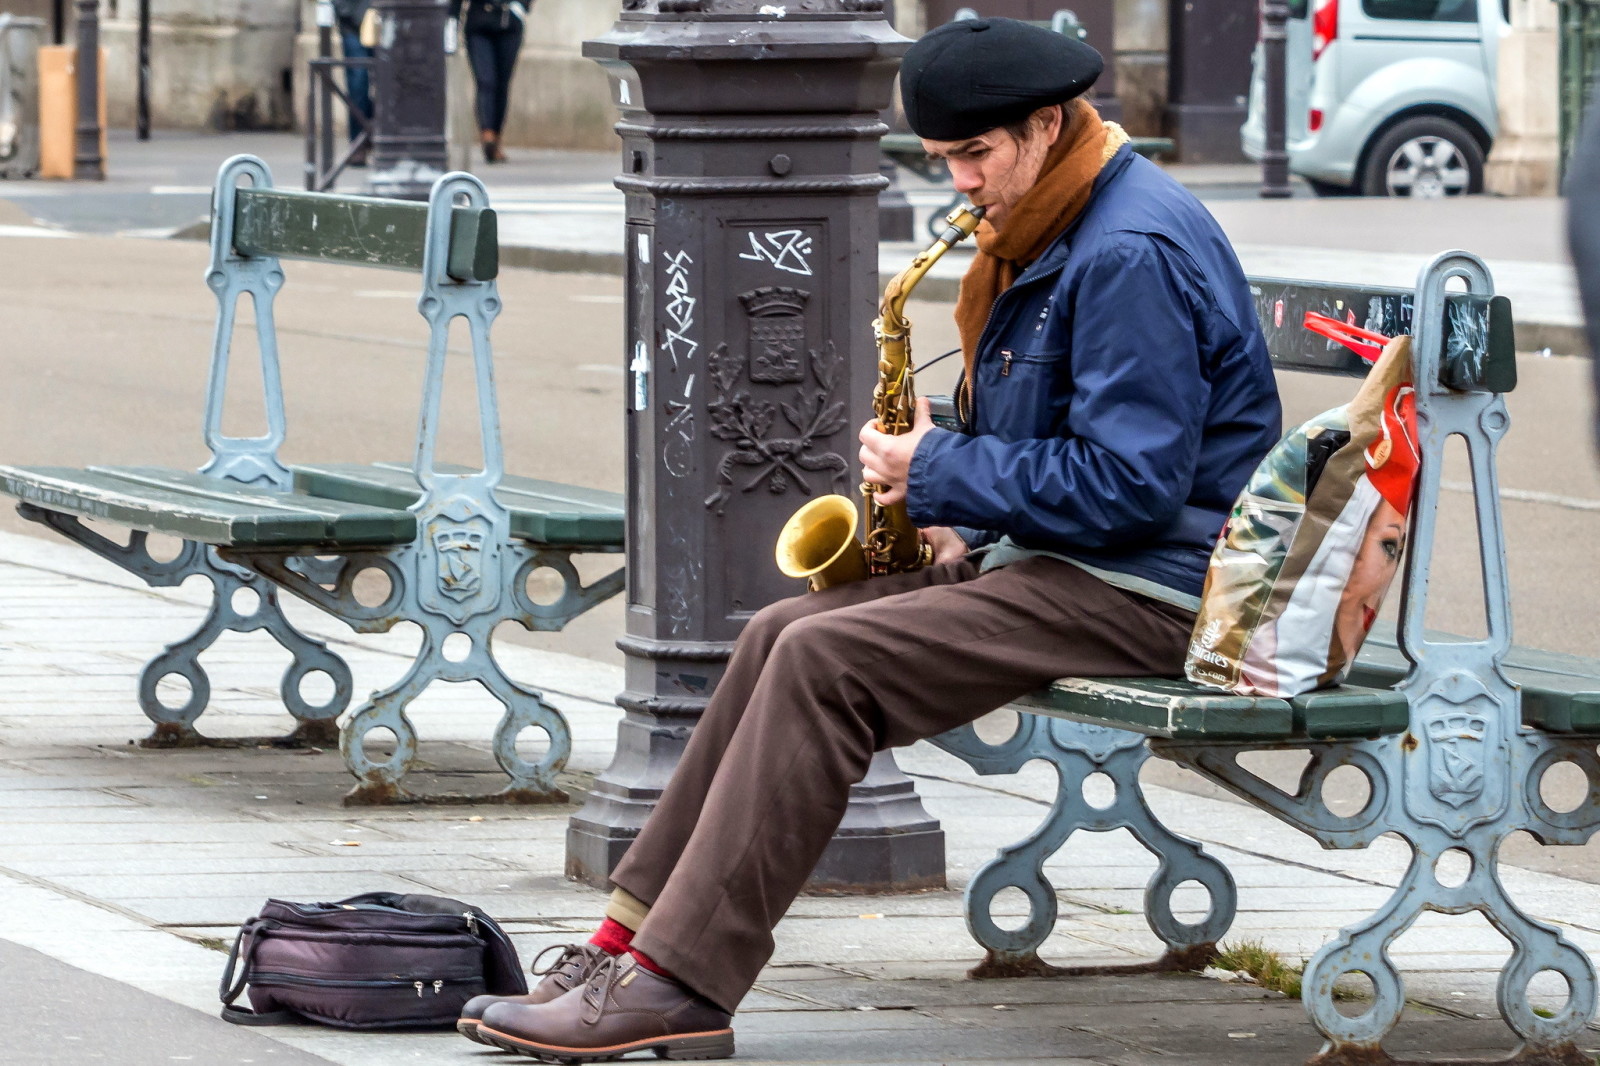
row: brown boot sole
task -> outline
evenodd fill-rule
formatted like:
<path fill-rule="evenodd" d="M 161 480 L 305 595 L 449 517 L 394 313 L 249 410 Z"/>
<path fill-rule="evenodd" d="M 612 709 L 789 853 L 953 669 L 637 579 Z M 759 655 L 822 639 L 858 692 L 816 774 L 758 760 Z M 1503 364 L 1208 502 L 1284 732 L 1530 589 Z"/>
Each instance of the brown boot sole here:
<path fill-rule="evenodd" d="M 479 1025 L 475 1038 L 480 1042 L 550 1062 L 574 1064 L 617 1060 L 634 1051 L 653 1050 L 658 1058 L 672 1060 L 706 1060 L 732 1057 L 735 1049 L 733 1029 L 660 1037 L 600 1048 L 571 1048 L 530 1041 Z"/>
<path fill-rule="evenodd" d="M 480 1019 L 460 1018 L 456 1024 L 456 1028 L 459 1034 L 475 1042 L 482 1044 L 489 1044 L 479 1035 Z"/>

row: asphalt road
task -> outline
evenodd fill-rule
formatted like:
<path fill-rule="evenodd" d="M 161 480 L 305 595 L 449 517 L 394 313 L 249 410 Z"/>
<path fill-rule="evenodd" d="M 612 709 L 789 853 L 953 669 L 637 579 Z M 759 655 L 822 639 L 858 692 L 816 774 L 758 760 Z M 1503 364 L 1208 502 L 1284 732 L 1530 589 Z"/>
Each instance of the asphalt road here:
<path fill-rule="evenodd" d="M 0 375 L 5 400 L 0 425 L 0 462 L 76 465 L 98 462 L 200 466 L 206 455 L 199 428 L 215 304 L 201 281 L 206 251 L 200 243 L 79 237 L 0 239 Z M 425 337 L 407 274 L 294 263 L 277 307 L 289 428 L 286 461 L 406 459 L 413 449 Z M 1590 431 L 1594 415 L 1586 360 L 1526 357 L 1510 407 L 1514 426 L 1501 450 L 1501 477 L 1517 642 L 1589 656 L 1600 652 L 1600 625 L 1592 604 L 1600 582 L 1600 476 Z M 619 491 L 624 481 L 622 303 L 620 279 L 511 270 L 500 279 L 505 309 L 495 327 L 507 463 L 511 472 Z M 1481 595 L 1470 494 L 1459 489 L 1445 492 L 1441 542 L 1435 545 L 1429 626 L 1468 634 L 1481 631 Z M 557 634 L 530 635 L 508 627 L 500 638 L 616 662 L 623 604 L 614 599 Z M 470 463 L 477 454 L 475 411 L 467 360 L 461 359 L 447 383 L 443 458 Z M 1299 421 L 1349 398 L 1350 382 L 1292 373 L 1280 379 L 1289 421 Z M 1600 881 L 1600 848 L 1545 849 L 1522 837 L 1506 850 L 1519 863 Z M 924 359 L 955 346 L 950 305 L 913 304 L 917 353 Z M 254 342 L 245 334 L 235 350 L 236 433 L 260 432 L 260 409 L 244 402 Z M 946 391 L 956 370 L 951 359 L 923 376 L 922 392 Z M 1198 791 L 1210 788 L 1170 767 L 1155 766 L 1154 778 Z M 0 528 L 37 535 L 44 531 L 8 511 L 0 512 Z M 1470 480 L 1459 455 L 1444 480 L 1462 486 Z"/>

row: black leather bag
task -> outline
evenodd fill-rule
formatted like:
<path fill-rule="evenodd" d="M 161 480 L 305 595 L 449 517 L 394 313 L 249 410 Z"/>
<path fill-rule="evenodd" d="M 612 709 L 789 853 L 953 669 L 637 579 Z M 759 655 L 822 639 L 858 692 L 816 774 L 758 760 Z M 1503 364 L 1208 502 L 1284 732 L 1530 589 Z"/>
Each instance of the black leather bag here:
<path fill-rule="evenodd" d="M 346 1029 L 384 1029 L 454 1025 L 466 1001 L 480 994 L 521 995 L 528 990 L 514 946 L 498 924 L 479 908 L 445 897 L 377 892 L 334 902 L 304 903 L 269 900 L 259 914 L 244 923 L 230 953 L 221 982 L 222 1018 L 240 1025 L 276 1025 L 310 1021 Z M 251 1009 L 232 1005 L 247 987 Z"/>

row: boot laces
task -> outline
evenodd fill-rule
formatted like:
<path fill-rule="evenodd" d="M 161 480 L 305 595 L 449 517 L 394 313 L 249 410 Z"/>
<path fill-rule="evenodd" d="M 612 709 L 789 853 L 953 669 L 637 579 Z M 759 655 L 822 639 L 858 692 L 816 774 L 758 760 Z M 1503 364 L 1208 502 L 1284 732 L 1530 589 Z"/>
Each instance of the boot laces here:
<path fill-rule="evenodd" d="M 592 1024 L 599 1021 L 613 988 L 624 973 L 633 967 L 623 967 L 623 957 L 607 954 L 590 975 L 583 992 L 585 1004 L 585 1021 Z"/>
<path fill-rule="evenodd" d="M 599 948 L 591 944 L 550 945 L 537 954 L 529 968 L 532 976 L 541 977 L 553 974 L 567 978 L 566 985 L 570 988 L 582 982 L 595 962 L 597 955 L 609 955 Z M 540 961 L 553 952 L 560 952 L 555 961 L 540 969 Z"/>

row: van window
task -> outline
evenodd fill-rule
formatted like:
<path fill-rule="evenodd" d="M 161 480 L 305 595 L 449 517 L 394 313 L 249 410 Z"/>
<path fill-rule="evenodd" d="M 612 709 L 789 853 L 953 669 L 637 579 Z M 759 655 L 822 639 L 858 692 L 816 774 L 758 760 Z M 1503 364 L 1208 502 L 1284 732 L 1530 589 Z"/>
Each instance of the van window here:
<path fill-rule="evenodd" d="M 1362 0 L 1363 11 L 1369 18 L 1419 21 L 1475 23 L 1478 19 L 1477 0 Z"/>

